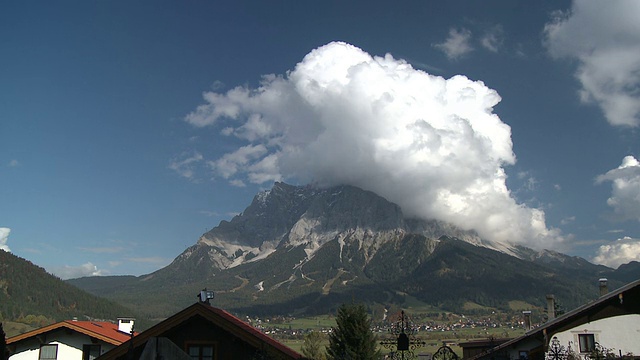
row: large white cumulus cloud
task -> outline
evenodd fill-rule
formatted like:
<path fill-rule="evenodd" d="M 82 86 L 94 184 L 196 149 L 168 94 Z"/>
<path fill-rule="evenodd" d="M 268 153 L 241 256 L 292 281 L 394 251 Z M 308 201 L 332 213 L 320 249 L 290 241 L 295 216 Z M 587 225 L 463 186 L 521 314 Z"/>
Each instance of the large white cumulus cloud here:
<path fill-rule="evenodd" d="M 614 243 L 600 246 L 595 257 L 592 259 L 594 263 L 601 264 L 614 268 L 616 268 L 621 265 L 633 261 L 640 261 L 640 239 L 636 239 L 629 237 L 625 237 L 618 240 Z"/>
<path fill-rule="evenodd" d="M 10 234 L 11 229 L 9 228 L 4 227 L 0 227 L 0 250 L 3 250 L 10 253 L 10 249 L 7 244 L 9 234 Z"/>
<path fill-rule="evenodd" d="M 600 106 L 609 122 L 614 125 L 633 126 L 640 126 L 640 54 L 640 2 L 635 0 L 600 1 L 594 0 L 574 0 L 570 11 L 565 13 L 556 13 L 553 21 L 546 25 L 545 32 L 548 47 L 551 54 L 556 57 L 577 58 L 579 65 L 576 75 L 582 86 L 581 97 L 584 101 L 594 101 Z"/>
<path fill-rule="evenodd" d="M 245 178 L 255 183 L 286 179 L 292 179 L 324 185 L 349 184 L 373 191 L 400 205 L 408 215 L 449 221 L 465 229 L 476 229 L 480 235 L 490 240 L 524 242 L 535 247 L 551 246 L 553 242 L 561 240 L 557 231 L 546 228 L 544 212 L 516 203 L 506 186 L 503 166 L 514 163 L 510 129 L 492 110 L 501 99 L 497 93 L 480 82 L 457 76 L 447 80 L 412 68 L 408 63 L 390 56 L 374 57 L 349 44 L 335 42 L 312 51 L 286 76 L 266 75 L 257 89 L 238 87 L 224 94 L 212 92 L 204 93 L 205 102 L 185 119 L 197 127 L 223 122 L 223 134 L 233 134 L 248 144 L 209 163 L 219 175 L 232 181 Z"/>
<path fill-rule="evenodd" d="M 605 174 L 601 175 L 596 178 L 597 182 L 612 181 L 612 196 L 607 200 L 607 204 L 613 208 L 615 213 L 619 218 L 619 220 L 635 220 L 640 221 L 640 163 L 634 156 L 626 156 L 618 168 L 610 170 Z"/>

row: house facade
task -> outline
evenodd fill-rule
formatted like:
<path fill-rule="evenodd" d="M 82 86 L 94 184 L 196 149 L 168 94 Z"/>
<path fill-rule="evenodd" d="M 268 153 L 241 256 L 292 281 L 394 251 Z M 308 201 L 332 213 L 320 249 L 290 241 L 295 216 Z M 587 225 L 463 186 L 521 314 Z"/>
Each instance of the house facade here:
<path fill-rule="evenodd" d="M 10 352 L 9 360 L 92 360 L 130 339 L 133 326 L 133 319 L 118 319 L 118 323 L 91 321 L 81 321 L 69 320 L 60 322 L 31 331 L 14 337 L 8 338 L 6 342 Z"/>
<path fill-rule="evenodd" d="M 608 351 L 618 356 L 633 354 L 640 357 L 640 315 L 635 314 L 633 315 L 626 315 L 607 318 L 590 322 L 565 331 L 554 334 L 554 336 L 557 340 L 559 345 L 570 351 L 574 354 L 584 358 L 595 350 L 597 345 L 601 347 L 600 351 Z"/>
<path fill-rule="evenodd" d="M 515 360 L 522 359 L 531 360 L 579 358 L 585 359 L 595 350 L 609 352 L 617 356 L 625 355 L 632 355 L 636 358 L 640 358 L 640 279 L 611 292 L 602 292 L 600 298 L 565 314 L 557 318 L 550 316 L 551 320 L 539 327 L 528 331 L 522 336 L 508 341 L 469 358 L 476 360 Z"/>

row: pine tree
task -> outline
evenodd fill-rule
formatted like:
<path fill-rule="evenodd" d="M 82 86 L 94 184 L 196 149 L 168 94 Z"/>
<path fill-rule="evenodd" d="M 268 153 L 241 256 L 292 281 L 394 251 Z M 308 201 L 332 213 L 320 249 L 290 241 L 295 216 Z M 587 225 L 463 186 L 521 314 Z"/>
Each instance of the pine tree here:
<path fill-rule="evenodd" d="M 336 318 L 336 327 L 333 327 L 329 339 L 329 345 L 327 348 L 327 354 L 330 359 L 368 360 L 373 359 L 377 359 L 381 356 L 377 348 L 377 342 L 375 337 L 371 330 L 371 321 L 368 317 L 365 307 L 361 304 L 343 304 L 338 310 Z"/>
<path fill-rule="evenodd" d="M 322 342 L 324 337 L 321 332 L 313 331 L 304 336 L 304 342 L 301 349 L 304 356 L 311 360 L 325 360 L 326 358 L 324 352 L 322 348 Z"/>

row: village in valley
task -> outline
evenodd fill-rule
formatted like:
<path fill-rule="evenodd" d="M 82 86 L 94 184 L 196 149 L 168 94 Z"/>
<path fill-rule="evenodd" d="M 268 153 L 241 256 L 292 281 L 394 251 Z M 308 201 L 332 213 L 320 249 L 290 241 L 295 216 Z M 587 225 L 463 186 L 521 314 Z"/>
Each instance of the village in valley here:
<path fill-rule="evenodd" d="M 359 343 L 349 344 L 349 335 L 339 339 L 336 334 L 355 330 L 353 323 L 350 327 L 344 323 L 345 319 L 356 321 L 340 312 L 355 305 L 342 306 L 337 316 L 346 316 L 341 320 L 331 317 L 315 317 L 299 321 L 292 317 L 278 317 L 266 318 L 248 317 L 241 319 L 211 303 L 216 298 L 212 291 L 202 290 L 196 303 L 153 326 L 140 332 L 135 331 L 135 318 L 119 318 L 117 322 L 68 320 L 41 327 L 6 339 L 2 348 L 5 358 L 14 360 L 43 359 L 241 359 L 325 359 L 323 347 L 337 346 L 358 349 Z M 553 295 L 547 295 L 547 307 L 542 323 L 533 324 L 531 311 L 523 311 L 520 319 L 497 315 L 479 320 L 467 319 L 464 315 L 442 314 L 440 321 L 423 322 L 409 317 L 405 310 L 384 317 L 386 321 L 372 322 L 364 307 L 359 307 L 367 319 L 365 323 L 376 348 L 373 354 L 380 359 L 486 360 L 491 359 L 562 360 L 635 359 L 640 350 L 636 335 L 640 330 L 640 280 L 609 292 L 606 279 L 599 279 L 600 297 L 592 302 L 560 314 Z"/>

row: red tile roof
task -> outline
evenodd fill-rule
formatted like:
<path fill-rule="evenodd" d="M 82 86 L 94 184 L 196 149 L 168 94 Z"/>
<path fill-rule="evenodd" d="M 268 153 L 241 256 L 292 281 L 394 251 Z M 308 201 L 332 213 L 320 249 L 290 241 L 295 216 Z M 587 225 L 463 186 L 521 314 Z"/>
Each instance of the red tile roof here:
<path fill-rule="evenodd" d="M 38 335 L 54 331 L 63 328 L 69 329 L 95 338 L 110 344 L 117 345 L 127 341 L 131 338 L 130 334 L 119 331 L 117 324 L 109 322 L 87 321 L 80 321 L 66 320 L 64 321 L 53 324 L 22 334 L 7 339 L 7 344 L 15 343 Z"/>

